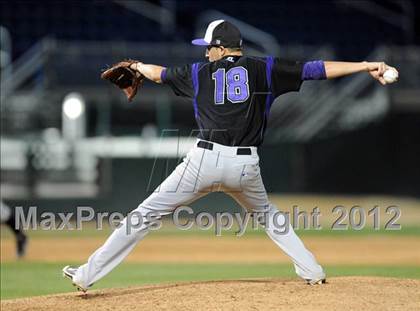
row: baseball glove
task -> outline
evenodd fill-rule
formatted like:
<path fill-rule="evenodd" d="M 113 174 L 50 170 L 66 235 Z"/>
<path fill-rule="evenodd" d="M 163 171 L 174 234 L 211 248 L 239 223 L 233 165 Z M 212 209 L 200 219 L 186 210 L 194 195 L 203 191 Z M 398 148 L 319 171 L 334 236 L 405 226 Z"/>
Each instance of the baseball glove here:
<path fill-rule="evenodd" d="M 117 86 L 122 89 L 127 97 L 128 101 L 130 101 L 134 98 L 137 93 L 137 90 L 141 87 L 144 80 L 144 76 L 137 71 L 130 68 L 130 64 L 131 65 L 137 62 L 137 61 L 129 59 L 118 63 L 114 65 L 110 68 L 105 71 L 101 74 L 101 78 L 109 81 Z"/>

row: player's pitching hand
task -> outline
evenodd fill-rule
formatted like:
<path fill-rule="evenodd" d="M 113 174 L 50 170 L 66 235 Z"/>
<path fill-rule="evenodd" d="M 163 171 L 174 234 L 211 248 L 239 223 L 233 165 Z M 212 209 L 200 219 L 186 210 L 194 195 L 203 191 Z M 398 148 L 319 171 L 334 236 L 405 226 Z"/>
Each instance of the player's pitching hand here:
<path fill-rule="evenodd" d="M 390 66 L 383 62 L 367 62 L 367 69 L 369 73 L 373 78 L 377 80 L 383 85 L 394 82 L 398 79 L 398 72 L 396 68 Z M 390 79 L 386 77 L 384 77 L 384 73 L 389 70 L 391 70 L 392 71 L 394 75 L 394 79 Z"/>

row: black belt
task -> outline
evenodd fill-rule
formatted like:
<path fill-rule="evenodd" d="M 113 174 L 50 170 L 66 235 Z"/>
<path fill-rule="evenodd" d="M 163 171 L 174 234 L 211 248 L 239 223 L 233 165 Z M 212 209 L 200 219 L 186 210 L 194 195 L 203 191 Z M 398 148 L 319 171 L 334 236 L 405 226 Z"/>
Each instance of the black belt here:
<path fill-rule="evenodd" d="M 210 150 L 213 150 L 213 143 L 208 142 L 204 141 L 199 141 L 197 145 L 197 147 Z M 237 155 L 251 155 L 251 148 L 246 148 L 238 147 L 237 150 Z"/>

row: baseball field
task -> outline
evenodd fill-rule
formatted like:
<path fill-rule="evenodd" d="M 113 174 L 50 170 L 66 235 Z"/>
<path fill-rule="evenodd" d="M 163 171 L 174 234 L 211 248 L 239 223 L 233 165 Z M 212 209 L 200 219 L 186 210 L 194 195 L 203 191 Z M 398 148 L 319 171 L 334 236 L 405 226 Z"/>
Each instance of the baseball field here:
<path fill-rule="evenodd" d="M 420 200 L 389 197 L 354 197 L 290 196 L 270 196 L 279 208 L 287 210 L 295 204 L 302 210 L 311 211 L 316 205 L 321 210 L 320 222 L 322 229 L 297 230 L 308 248 L 313 252 L 328 274 L 328 284 L 321 286 L 309 286 L 295 276 L 292 263 L 261 230 L 248 229 L 244 235 L 239 237 L 234 234 L 235 228 L 223 231 L 221 236 L 215 236 L 213 229 L 203 230 L 194 227 L 190 230 L 182 231 L 165 221 L 161 230 L 152 232 L 145 240 L 141 242 L 124 262 L 85 294 L 75 292 L 69 281 L 62 278 L 61 271 L 62 267 L 69 264 L 77 265 L 83 263 L 94 250 L 103 243 L 111 229 L 97 231 L 93 224 L 84 225 L 83 230 L 46 231 L 40 230 L 29 231 L 30 242 L 26 257 L 18 262 L 15 258 L 14 239 L 6 227 L 1 228 L 1 310 L 162 310 L 362 310 L 420 310 Z M 373 226 L 373 217 L 368 217 L 364 229 L 332 230 L 331 226 L 339 216 L 330 209 L 337 205 L 348 207 L 356 205 L 368 210 L 378 205 L 380 225 L 377 231 Z M 384 211 L 389 205 L 396 205 L 402 213 L 397 221 L 401 228 L 386 231 L 385 225 L 392 217 Z"/>

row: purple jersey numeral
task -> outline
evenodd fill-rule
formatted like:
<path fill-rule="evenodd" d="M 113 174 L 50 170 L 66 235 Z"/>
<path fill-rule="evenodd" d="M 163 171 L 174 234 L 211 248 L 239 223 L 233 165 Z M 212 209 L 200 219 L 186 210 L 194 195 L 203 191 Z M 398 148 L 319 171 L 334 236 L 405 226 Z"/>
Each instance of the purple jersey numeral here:
<path fill-rule="evenodd" d="M 227 83 L 227 99 L 233 103 L 238 103 L 243 102 L 247 100 L 249 96 L 248 73 L 244 67 L 234 67 L 228 71 L 226 75 Z"/>
<path fill-rule="evenodd" d="M 216 81 L 215 82 L 214 101 L 216 105 L 223 104 L 224 104 L 224 96 L 225 76 L 225 69 L 221 68 L 220 67 L 217 71 L 212 74 L 212 79 Z"/>
<path fill-rule="evenodd" d="M 226 80 L 227 94 L 227 98 L 230 102 L 235 103 L 240 103 L 246 101 L 249 97 L 248 71 L 244 67 L 240 66 L 232 68 L 225 74 L 225 68 L 220 68 L 212 74 L 212 79 L 215 80 L 215 85 L 214 100 L 216 105 L 224 104 L 225 84 Z"/>

